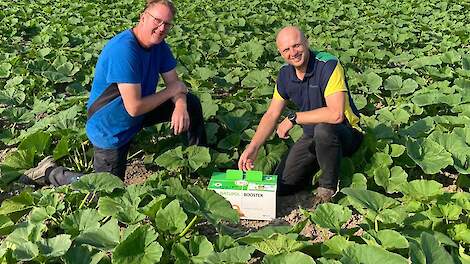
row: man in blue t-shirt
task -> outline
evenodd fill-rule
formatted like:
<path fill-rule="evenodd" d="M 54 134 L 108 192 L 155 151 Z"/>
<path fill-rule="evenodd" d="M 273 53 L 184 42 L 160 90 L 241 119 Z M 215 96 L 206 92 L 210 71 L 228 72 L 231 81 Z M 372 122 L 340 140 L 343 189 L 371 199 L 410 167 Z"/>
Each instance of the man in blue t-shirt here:
<path fill-rule="evenodd" d="M 124 180 L 128 151 L 131 140 L 143 127 L 166 121 L 171 121 L 171 127 L 175 135 L 186 132 L 189 144 L 205 145 L 206 141 L 201 104 L 197 97 L 189 93 L 183 82 L 179 79 L 175 69 L 177 63 L 169 47 L 164 40 L 170 30 L 173 26 L 172 22 L 176 11 L 172 2 L 168 0 L 150 0 L 141 15 L 138 23 L 134 28 L 126 30 L 112 38 L 103 49 L 97 61 L 90 97 L 87 104 L 88 118 L 86 125 L 87 135 L 94 147 L 94 171 L 99 172 L 110 172 Z M 48 157 L 38 167 L 25 173 L 31 179 L 35 180 L 43 175 L 54 185 L 64 185 L 77 180 L 82 174 L 68 171 L 62 167 L 53 166 L 52 159 Z M 161 75 L 166 88 L 157 92 L 155 91 Z"/>
<path fill-rule="evenodd" d="M 276 42 L 279 53 L 288 64 L 281 67 L 277 80 L 272 100 L 267 111 L 263 116 L 252 140 L 241 155 L 238 164 L 240 170 L 251 170 L 259 149 L 277 126 L 277 135 L 282 139 L 288 138 L 290 130 L 297 124 L 303 126 L 303 135 L 291 148 L 288 154 L 281 162 L 275 172 L 278 176 L 278 195 L 284 195 L 292 194 L 312 185 L 312 177 L 320 168 L 322 172 L 319 181 L 319 187 L 313 201 L 313 205 L 329 201 L 337 191 L 341 156 L 351 155 L 358 147 L 362 140 L 362 134 L 358 125 L 359 121 L 359 114 L 352 100 L 346 81 L 343 70 L 337 58 L 325 52 L 317 52 L 309 49 L 308 42 L 304 35 L 297 27 L 290 26 L 282 29 L 277 35 Z M 290 113 L 277 125 L 280 116 L 288 101 L 294 102 L 299 111 Z"/>

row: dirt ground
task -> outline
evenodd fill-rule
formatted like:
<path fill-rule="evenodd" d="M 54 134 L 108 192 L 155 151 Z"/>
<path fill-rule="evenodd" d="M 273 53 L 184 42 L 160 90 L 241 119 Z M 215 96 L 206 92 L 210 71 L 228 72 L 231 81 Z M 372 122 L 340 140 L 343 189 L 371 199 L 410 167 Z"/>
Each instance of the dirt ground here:
<path fill-rule="evenodd" d="M 304 191 L 293 195 L 278 197 L 276 206 L 277 212 L 277 217 L 271 221 L 247 220 L 240 220 L 240 224 L 231 226 L 246 232 L 254 232 L 266 226 L 270 225 L 274 226 L 285 225 L 293 226 L 305 220 L 305 217 L 299 208 L 307 209 L 312 207 L 313 192 Z M 127 166 L 125 181 L 126 184 L 136 184 L 144 182 L 153 172 L 145 167 L 142 160 L 134 160 Z M 310 241 L 315 243 L 320 242 L 327 238 L 331 237 L 334 234 L 326 232 L 326 237 L 325 234 L 325 230 L 319 230 L 314 226 L 308 223 L 300 234 Z M 197 230 L 206 236 L 216 235 L 216 230 L 207 223 L 202 222 L 197 225 Z M 353 215 L 349 222 L 345 224 L 345 228 L 352 228 L 357 227 L 362 220 L 362 216 L 358 215 Z"/>

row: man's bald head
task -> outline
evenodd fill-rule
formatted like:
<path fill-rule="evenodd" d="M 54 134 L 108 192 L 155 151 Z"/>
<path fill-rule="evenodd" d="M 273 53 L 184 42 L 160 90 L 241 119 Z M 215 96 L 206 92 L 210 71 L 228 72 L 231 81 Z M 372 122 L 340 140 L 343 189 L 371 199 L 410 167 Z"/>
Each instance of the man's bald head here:
<path fill-rule="evenodd" d="M 305 70 L 308 62 L 309 56 L 309 47 L 308 42 L 304 34 L 298 27 L 294 26 L 285 27 L 279 31 L 276 37 L 276 44 L 279 52 L 285 61 L 289 64 L 303 71 Z"/>
<path fill-rule="evenodd" d="M 286 40 L 293 39 L 300 39 L 303 43 L 307 44 L 307 40 L 305 37 L 304 33 L 296 26 L 288 26 L 283 28 L 277 33 L 276 38 L 276 44 L 279 49 L 280 44 L 283 44 Z"/>

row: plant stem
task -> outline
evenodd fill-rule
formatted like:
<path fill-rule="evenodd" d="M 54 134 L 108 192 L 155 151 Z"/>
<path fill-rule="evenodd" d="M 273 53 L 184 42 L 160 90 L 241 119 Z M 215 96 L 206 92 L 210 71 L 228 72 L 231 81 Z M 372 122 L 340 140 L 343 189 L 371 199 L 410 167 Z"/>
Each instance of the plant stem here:
<path fill-rule="evenodd" d="M 86 201 L 88 196 L 88 195 L 91 193 L 87 192 L 81 203 L 82 204 L 80 204 L 78 209 L 80 210 L 82 208 Z"/>
<path fill-rule="evenodd" d="M 196 214 L 191 221 L 182 232 L 177 236 L 182 237 L 190 230 L 190 229 L 196 222 L 198 218 L 198 217 Z"/>
<path fill-rule="evenodd" d="M 133 154 L 129 157 L 128 156 L 128 160 L 130 160 L 134 158 L 136 156 L 143 152 L 142 148 L 141 150 L 140 150 Z"/>

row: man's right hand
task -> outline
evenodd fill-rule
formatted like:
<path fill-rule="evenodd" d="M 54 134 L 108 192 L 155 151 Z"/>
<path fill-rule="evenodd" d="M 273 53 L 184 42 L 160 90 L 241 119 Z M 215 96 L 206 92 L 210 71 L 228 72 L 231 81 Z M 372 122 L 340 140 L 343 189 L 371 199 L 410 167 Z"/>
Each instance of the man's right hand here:
<path fill-rule="evenodd" d="M 258 149 L 248 145 L 248 146 L 245 150 L 241 155 L 238 163 L 238 167 L 239 169 L 244 171 L 251 170 L 254 166 L 254 162 L 256 158 L 258 151 Z"/>

